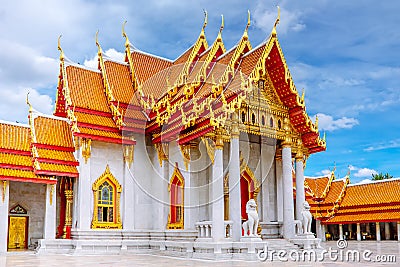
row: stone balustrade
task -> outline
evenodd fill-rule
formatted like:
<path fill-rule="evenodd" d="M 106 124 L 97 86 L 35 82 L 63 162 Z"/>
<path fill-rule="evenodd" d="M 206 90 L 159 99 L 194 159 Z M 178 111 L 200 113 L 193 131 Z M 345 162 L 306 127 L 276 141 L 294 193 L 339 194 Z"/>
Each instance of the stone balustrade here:
<path fill-rule="evenodd" d="M 202 222 L 197 222 L 195 225 L 198 232 L 198 238 L 205 239 L 210 239 L 213 237 L 212 234 L 212 221 L 200 221 Z M 229 238 L 232 237 L 232 230 L 233 222 L 231 221 L 224 221 L 225 233 L 225 238 Z"/>

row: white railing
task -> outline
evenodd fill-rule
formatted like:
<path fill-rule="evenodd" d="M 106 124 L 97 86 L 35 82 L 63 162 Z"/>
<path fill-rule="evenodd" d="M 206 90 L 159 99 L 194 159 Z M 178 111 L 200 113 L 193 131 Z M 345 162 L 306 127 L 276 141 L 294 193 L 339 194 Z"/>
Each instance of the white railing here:
<path fill-rule="evenodd" d="M 197 222 L 195 225 L 198 232 L 198 238 L 212 238 L 212 221 L 200 221 L 202 222 Z M 226 238 L 228 238 L 232 236 L 232 228 L 233 222 L 231 221 L 224 221 L 225 235 Z"/>

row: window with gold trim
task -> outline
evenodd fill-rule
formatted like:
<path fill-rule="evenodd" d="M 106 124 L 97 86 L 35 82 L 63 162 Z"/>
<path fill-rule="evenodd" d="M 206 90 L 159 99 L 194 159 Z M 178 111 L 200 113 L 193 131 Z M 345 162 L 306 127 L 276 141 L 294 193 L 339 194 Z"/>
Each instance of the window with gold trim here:
<path fill-rule="evenodd" d="M 94 212 L 92 222 L 92 228 L 121 229 L 122 225 L 120 215 L 120 195 L 122 190 L 121 186 L 116 178 L 112 174 L 109 169 L 109 166 L 107 165 L 105 172 L 97 179 L 93 185 L 92 189 L 94 194 Z"/>
<path fill-rule="evenodd" d="M 168 218 L 168 222 L 167 229 L 184 229 L 184 179 L 182 175 L 177 166 L 176 166 L 172 176 L 170 180 L 169 188 L 168 189 L 170 193 L 170 212 Z"/>

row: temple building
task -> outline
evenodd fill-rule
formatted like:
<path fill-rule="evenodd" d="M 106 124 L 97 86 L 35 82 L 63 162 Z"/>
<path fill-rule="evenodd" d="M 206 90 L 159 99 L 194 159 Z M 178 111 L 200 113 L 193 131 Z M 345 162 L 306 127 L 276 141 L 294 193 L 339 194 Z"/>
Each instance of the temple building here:
<path fill-rule="evenodd" d="M 316 234 L 323 240 L 335 240 L 342 239 L 362 241 L 363 240 L 396 240 L 400 241 L 400 195 L 400 179 L 392 179 L 355 184 L 350 184 L 349 176 L 337 180 L 333 171 L 329 176 L 312 178 L 305 177 L 306 198 L 311 207 L 311 212 L 316 221 Z"/>
<path fill-rule="evenodd" d="M 104 55 L 96 33 L 98 68 L 93 69 L 71 62 L 65 55 L 59 39 L 60 63 L 54 115 L 48 115 L 35 111 L 27 99 L 29 110 L 27 125 L 1 121 L 0 158 L 0 252 L 37 246 L 39 252 L 52 251 L 73 252 L 121 252 L 154 249 L 195 256 L 205 253 L 217 254 L 254 253 L 257 246 L 263 246 L 262 242 L 242 238 L 242 223 L 248 219 L 246 204 L 251 199 L 255 200 L 260 221 L 258 232 L 262 239 L 279 239 L 282 245 L 294 241 L 299 234 L 296 226 L 301 218 L 306 199 L 311 205 L 311 211 L 317 221 L 317 232 L 336 234 L 332 227 L 337 224 L 399 221 L 399 217 L 390 217 L 391 210 L 397 207 L 387 198 L 387 217 L 361 217 L 357 214 L 364 209 L 381 214 L 380 196 L 373 195 L 375 189 L 370 189 L 371 198 L 362 203 L 356 197 L 369 188 L 383 186 L 385 182 L 368 185 L 348 185 L 348 180 L 336 180 L 332 177 L 304 178 L 305 164 L 311 154 L 324 151 L 327 144 L 318 131 L 318 121 L 313 122 L 307 113 L 303 94 L 298 93 L 285 60 L 277 35 L 278 16 L 271 33 L 264 42 L 253 47 L 248 36 L 250 19 L 236 45 L 229 49 L 225 48 L 222 36 L 224 25 L 223 21 L 215 39 L 209 43 L 206 36 L 207 15 L 197 40 L 174 61 L 141 51 L 133 46 L 123 28 L 125 43 L 125 61 L 119 62 Z"/>

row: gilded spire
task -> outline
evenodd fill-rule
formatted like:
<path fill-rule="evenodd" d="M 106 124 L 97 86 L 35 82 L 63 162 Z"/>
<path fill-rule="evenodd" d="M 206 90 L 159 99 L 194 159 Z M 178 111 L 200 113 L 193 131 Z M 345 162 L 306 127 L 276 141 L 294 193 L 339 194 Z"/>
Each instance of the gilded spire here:
<path fill-rule="evenodd" d="M 60 60 L 64 60 L 65 56 L 64 57 L 64 52 L 63 52 L 60 42 L 60 40 L 62 36 L 61 34 L 58 38 L 58 49 L 60 52 Z"/>
<path fill-rule="evenodd" d="M 245 30 L 246 34 L 251 23 L 250 16 L 250 10 L 248 10 L 248 19 L 247 24 Z"/>
<path fill-rule="evenodd" d="M 125 47 L 129 46 L 130 44 L 129 38 L 128 37 L 125 31 L 125 26 L 127 22 L 126 20 L 125 20 L 122 26 L 122 36 L 126 39 L 125 43 Z"/>
<path fill-rule="evenodd" d="M 26 97 L 26 103 L 29 107 L 29 112 L 30 114 L 33 110 L 31 103 L 29 101 L 29 96 L 30 92 L 28 90 Z"/>
<path fill-rule="evenodd" d="M 203 9 L 204 13 L 204 17 L 205 15 L 204 20 L 204 21 L 202 29 L 203 32 L 206 26 L 207 26 L 208 20 L 208 15 L 207 11 Z"/>
<path fill-rule="evenodd" d="M 96 45 L 98 48 L 98 53 L 99 55 L 102 54 L 102 50 L 100 44 L 98 40 L 98 35 L 99 31 L 98 29 L 95 35 L 95 39 Z"/>
<path fill-rule="evenodd" d="M 281 7 L 277 6 L 278 12 L 278 14 L 275 22 L 273 28 L 272 33 L 271 33 L 273 37 L 276 37 L 276 26 L 279 24 L 280 20 L 280 8 Z"/>
<path fill-rule="evenodd" d="M 221 16 L 221 24 L 219 32 L 220 30 L 220 34 L 224 28 L 224 17 L 222 13 Z"/>

